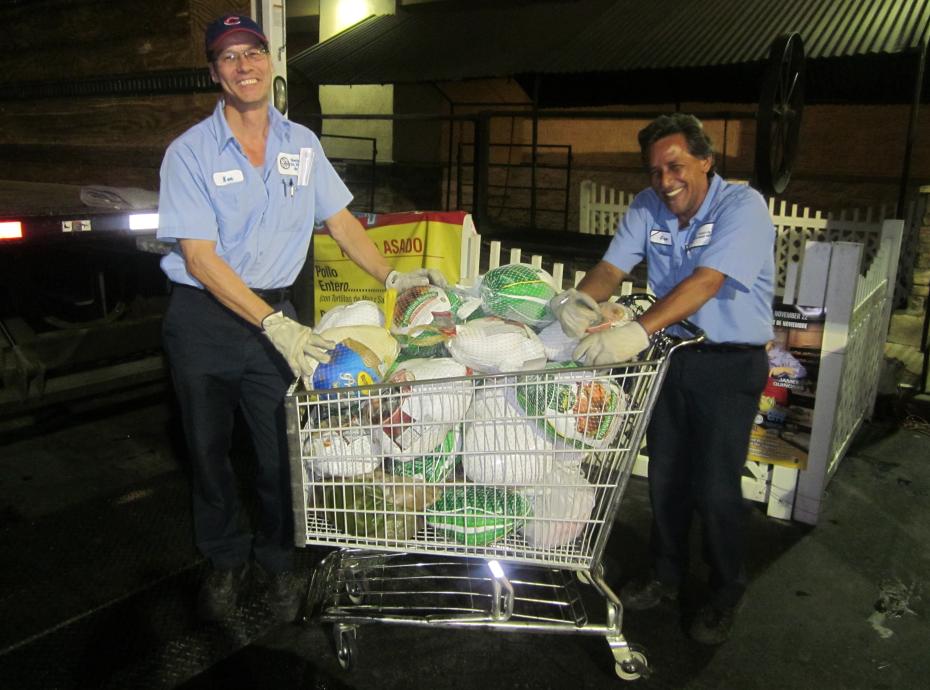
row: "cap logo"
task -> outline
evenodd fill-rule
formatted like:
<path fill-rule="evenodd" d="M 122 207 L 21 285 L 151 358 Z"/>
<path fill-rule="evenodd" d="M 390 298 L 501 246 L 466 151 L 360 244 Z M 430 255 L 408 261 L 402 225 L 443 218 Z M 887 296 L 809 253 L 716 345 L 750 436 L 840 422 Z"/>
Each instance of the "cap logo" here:
<path fill-rule="evenodd" d="M 224 21 L 224 25 L 229 26 L 235 26 L 241 24 L 240 18 L 236 16 L 227 17 Z"/>

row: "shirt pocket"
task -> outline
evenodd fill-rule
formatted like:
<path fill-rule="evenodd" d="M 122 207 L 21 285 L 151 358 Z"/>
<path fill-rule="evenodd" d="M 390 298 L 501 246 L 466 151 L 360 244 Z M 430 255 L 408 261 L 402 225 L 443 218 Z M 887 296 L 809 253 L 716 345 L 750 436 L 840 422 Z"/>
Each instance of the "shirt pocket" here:
<path fill-rule="evenodd" d="M 695 268 L 700 265 L 700 261 L 703 254 L 708 245 L 704 244 L 705 245 L 692 246 L 685 249 L 684 254 L 684 260 L 690 267 Z"/>
<path fill-rule="evenodd" d="M 312 223 L 313 211 L 313 187 L 311 178 L 311 183 L 305 186 L 299 186 L 294 182 L 293 186 L 287 185 L 287 197 L 281 209 L 280 218 L 276 231 L 290 234 L 302 231 L 307 231 Z"/>
<path fill-rule="evenodd" d="M 218 233 L 221 245 L 228 247 L 241 241 L 247 226 L 247 216 L 245 210 L 247 206 L 247 201 L 244 197 L 246 190 L 245 184 L 230 184 L 215 189 L 212 198 L 218 226 Z"/>
<path fill-rule="evenodd" d="M 658 266 L 660 265 L 664 267 L 669 266 L 674 254 L 674 245 L 655 242 L 648 242 L 647 261 L 651 261 Z"/>
<path fill-rule="evenodd" d="M 651 253 L 655 253 L 662 256 L 670 256 L 673 252 L 673 245 L 664 243 L 656 242 L 649 242 L 649 248 Z"/>

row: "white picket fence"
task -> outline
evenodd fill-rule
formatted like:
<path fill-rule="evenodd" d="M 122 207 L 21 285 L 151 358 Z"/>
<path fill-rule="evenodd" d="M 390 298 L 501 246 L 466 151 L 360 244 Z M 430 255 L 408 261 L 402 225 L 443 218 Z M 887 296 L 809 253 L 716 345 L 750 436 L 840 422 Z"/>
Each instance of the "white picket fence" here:
<path fill-rule="evenodd" d="M 826 485 L 837 468 L 860 424 L 872 414 L 883 360 L 883 349 L 892 309 L 898 261 L 904 228 L 902 220 L 880 220 L 823 216 L 807 212 L 787 214 L 783 203 L 776 214 L 770 201 L 781 249 L 776 248 L 776 264 L 784 280 L 780 293 L 782 303 L 825 308 L 826 318 L 807 468 L 803 471 L 778 465 L 747 461 L 742 491 L 747 498 L 766 504 L 769 516 L 815 524 L 819 517 Z M 459 280 L 469 286 L 478 280 L 482 265 L 487 270 L 501 265 L 501 242 L 489 242 L 484 257 L 481 238 L 472 226 L 464 233 Z M 565 286 L 564 266 L 559 261 L 544 267 L 541 255 L 525 256 L 520 248 L 512 248 L 506 262 L 525 262 L 551 271 L 557 285 Z M 644 476 L 648 470 L 648 458 L 641 455 L 633 471 Z M 576 286 L 585 273 L 577 270 L 569 282 Z M 629 294 L 634 286 L 627 281 L 620 287 L 620 294 Z M 864 274 L 859 273 L 864 263 L 870 267 Z"/>
<path fill-rule="evenodd" d="M 547 270 L 553 277 L 555 285 L 564 287 L 566 278 L 564 264 L 560 262 L 554 262 L 548 266 L 543 266 L 543 257 L 539 255 L 525 256 L 521 248 L 511 248 L 505 262 L 501 262 L 502 242 L 494 240 L 488 243 L 487 254 L 482 262 L 482 237 L 476 233 L 469 235 L 463 232 L 463 246 L 460 273 L 460 284 L 468 286 L 475 284 L 479 279 L 482 272 L 480 267 L 485 266 L 485 272 L 503 264 L 523 262 Z M 625 280 L 618 290 L 618 296 L 632 293 L 633 283 Z M 576 271 L 569 282 L 573 286 L 577 286 L 585 275 L 585 271 Z"/>
<path fill-rule="evenodd" d="M 805 250 L 796 302 L 812 306 L 823 306 L 826 314 L 808 465 L 804 472 L 793 471 L 797 481 L 784 471 L 774 481 L 773 499 L 793 508 L 791 514 L 796 520 L 816 525 L 822 505 L 824 489 L 838 467 L 862 421 L 872 415 L 883 361 L 883 351 L 893 305 L 896 276 L 904 228 L 904 220 L 884 220 L 876 253 L 867 272 L 860 275 L 864 251 L 864 244 L 856 242 L 809 243 Z M 819 280 L 822 273 L 826 273 L 826 281 Z"/>
<path fill-rule="evenodd" d="M 868 208 L 862 213 L 857 209 L 836 214 L 829 213 L 825 215 L 818 211 L 813 212 L 807 207 L 800 208 L 795 204 L 788 206 L 784 200 L 777 203 L 774 198 L 768 198 L 769 209 L 776 232 L 775 252 L 778 294 L 791 293 L 791 283 L 797 276 L 792 274 L 792 267 L 800 265 L 806 244 L 811 241 L 828 242 L 855 242 L 861 244 L 863 249 L 862 257 L 867 265 L 873 261 L 881 246 L 883 222 L 894 214 L 894 209 L 883 205 L 877 209 Z"/>
<path fill-rule="evenodd" d="M 606 235 L 612 235 L 616 232 L 620 219 L 632 202 L 635 194 L 597 184 L 590 180 L 584 180 L 580 184 L 579 227 L 580 232 L 585 234 Z"/>

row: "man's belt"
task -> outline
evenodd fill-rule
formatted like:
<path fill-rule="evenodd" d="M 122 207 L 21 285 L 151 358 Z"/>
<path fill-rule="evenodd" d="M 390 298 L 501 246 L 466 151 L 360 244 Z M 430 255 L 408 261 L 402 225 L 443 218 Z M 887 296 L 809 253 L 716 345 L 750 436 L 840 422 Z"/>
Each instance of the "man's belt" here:
<path fill-rule="evenodd" d="M 270 304 L 280 303 L 289 300 L 292 294 L 291 287 L 286 287 L 282 288 L 250 288 L 254 293 Z M 172 288 L 179 288 L 193 290 L 200 292 L 206 292 L 201 288 L 172 281 Z"/>
<path fill-rule="evenodd" d="M 766 345 L 739 343 L 723 343 L 701 342 L 690 346 L 684 351 L 723 353 L 730 353 L 756 351 L 764 350 Z"/>
<path fill-rule="evenodd" d="M 292 293 L 291 291 L 291 287 L 285 287 L 281 288 L 251 288 L 251 290 L 269 304 L 274 304 L 281 303 L 290 299 Z"/>

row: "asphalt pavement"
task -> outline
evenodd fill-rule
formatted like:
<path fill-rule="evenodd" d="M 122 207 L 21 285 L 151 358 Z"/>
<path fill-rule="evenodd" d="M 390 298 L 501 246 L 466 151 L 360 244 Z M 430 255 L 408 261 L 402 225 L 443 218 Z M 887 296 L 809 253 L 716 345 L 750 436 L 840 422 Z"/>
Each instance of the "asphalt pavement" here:
<path fill-rule="evenodd" d="M 344 671 L 336 660 L 331 627 L 315 620 L 280 626 L 269 619 L 258 595 L 249 598 L 231 621 L 221 626 L 201 626 L 191 612 L 203 563 L 191 544 L 187 472 L 174 409 L 164 394 L 142 399 L 55 410 L 0 437 L 0 688 L 432 688 L 615 688 L 621 685 L 605 637 L 572 630 L 569 634 L 535 634 L 368 624 L 359 627 L 353 671 Z M 927 406 L 895 399 L 879 405 L 880 418 L 865 425 L 828 487 L 825 514 L 816 528 L 766 517 L 761 506 L 749 504 L 749 590 L 729 642 L 717 648 L 704 647 L 685 636 L 683 623 L 704 592 L 702 568 L 696 567 L 682 603 L 625 615 L 623 634 L 648 654 L 650 676 L 633 683 L 640 688 L 880 689 L 925 688 L 930 674 L 930 586 L 930 436 Z M 603 559 L 608 583 L 615 588 L 647 565 L 649 510 L 645 480 L 631 479 Z M 297 561 L 308 582 L 323 551 L 303 548 Z M 605 613 L 599 596 L 580 586 L 592 621 Z M 244 437 L 237 442 L 235 461 L 247 472 L 251 456 Z M 695 563 L 701 563 L 695 539 Z"/>

